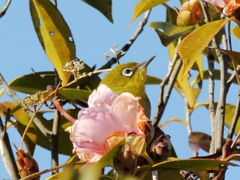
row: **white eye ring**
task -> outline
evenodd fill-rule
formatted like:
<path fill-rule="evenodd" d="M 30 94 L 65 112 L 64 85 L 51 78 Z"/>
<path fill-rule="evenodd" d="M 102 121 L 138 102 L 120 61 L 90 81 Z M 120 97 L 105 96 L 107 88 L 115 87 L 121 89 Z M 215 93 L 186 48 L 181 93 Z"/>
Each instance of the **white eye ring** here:
<path fill-rule="evenodd" d="M 133 73 L 132 69 L 128 68 L 126 68 L 122 71 L 122 75 L 127 76 L 131 76 Z"/>

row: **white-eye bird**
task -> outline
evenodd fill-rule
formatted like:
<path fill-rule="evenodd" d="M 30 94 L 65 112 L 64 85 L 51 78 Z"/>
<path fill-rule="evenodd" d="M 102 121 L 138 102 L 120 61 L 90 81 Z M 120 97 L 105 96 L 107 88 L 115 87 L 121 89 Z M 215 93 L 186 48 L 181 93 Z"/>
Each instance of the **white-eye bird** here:
<path fill-rule="evenodd" d="M 141 105 L 144 109 L 145 114 L 149 119 L 150 117 L 151 109 L 151 105 L 145 90 L 146 75 L 147 67 L 151 61 L 156 57 L 152 56 L 142 63 L 130 62 L 118 65 L 105 76 L 101 82 L 101 84 L 105 84 L 117 94 L 120 94 L 124 92 L 128 92 L 132 94 L 136 97 L 141 97 L 140 102 Z"/>

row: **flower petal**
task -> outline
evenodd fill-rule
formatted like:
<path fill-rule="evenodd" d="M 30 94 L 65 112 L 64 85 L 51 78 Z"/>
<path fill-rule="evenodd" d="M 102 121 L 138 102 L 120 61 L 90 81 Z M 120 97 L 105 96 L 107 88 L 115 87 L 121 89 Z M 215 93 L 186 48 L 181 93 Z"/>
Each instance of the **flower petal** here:
<path fill-rule="evenodd" d="M 118 95 L 116 94 L 109 88 L 105 85 L 104 84 L 100 84 L 97 89 L 93 91 L 93 92 L 89 97 L 88 103 L 89 107 L 94 107 L 98 106 L 103 107 L 103 106 L 110 107 L 112 103 L 117 97 Z"/>
<path fill-rule="evenodd" d="M 119 132 L 123 130 L 121 128 L 125 129 L 128 132 L 138 132 L 137 124 L 137 120 L 138 102 L 139 98 L 134 97 L 132 94 L 128 93 L 123 93 L 117 97 L 113 103 L 111 108 L 110 113 L 114 122 L 119 126 Z"/>

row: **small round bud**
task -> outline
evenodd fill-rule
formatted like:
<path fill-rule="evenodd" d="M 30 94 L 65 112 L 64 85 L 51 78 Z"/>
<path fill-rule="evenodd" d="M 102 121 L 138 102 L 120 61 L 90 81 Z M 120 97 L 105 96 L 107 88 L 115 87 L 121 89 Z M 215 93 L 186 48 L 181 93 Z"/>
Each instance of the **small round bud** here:
<path fill-rule="evenodd" d="M 194 25 L 199 22 L 202 17 L 203 17 L 203 13 L 200 6 L 199 1 L 200 0 L 192 0 L 185 2 L 182 6 L 178 14 L 177 19 L 177 25 L 180 26 L 185 26 Z"/>

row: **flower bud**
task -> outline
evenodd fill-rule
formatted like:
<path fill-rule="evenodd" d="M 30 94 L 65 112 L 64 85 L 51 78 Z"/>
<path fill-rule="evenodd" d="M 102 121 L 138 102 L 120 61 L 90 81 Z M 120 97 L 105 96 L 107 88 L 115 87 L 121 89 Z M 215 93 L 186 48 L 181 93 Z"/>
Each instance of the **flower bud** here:
<path fill-rule="evenodd" d="M 153 143 L 151 147 L 151 152 L 154 153 L 154 155 L 153 153 L 156 162 L 160 162 L 165 160 L 170 156 L 172 149 L 172 145 L 170 140 L 170 136 L 165 134 L 163 134 L 159 136 Z"/>
<path fill-rule="evenodd" d="M 24 177 L 30 175 L 34 173 L 39 172 L 38 164 L 37 163 L 35 159 L 31 157 L 28 153 L 26 153 L 22 150 L 21 149 L 16 152 L 17 158 L 17 166 L 19 171 L 19 175 L 22 177 Z M 37 177 L 33 179 L 35 179 L 36 180 L 41 178 Z"/>
<path fill-rule="evenodd" d="M 119 174 L 126 174 L 133 173 L 137 164 L 138 157 L 139 156 L 133 153 L 132 152 L 128 143 L 125 143 L 120 149 L 113 161 L 114 168 L 117 172 Z"/>
<path fill-rule="evenodd" d="M 200 6 L 199 1 L 200 0 L 192 0 L 185 2 L 182 6 L 178 14 L 177 19 L 177 25 L 180 26 L 185 26 L 194 25 L 199 22 L 202 17 L 203 17 L 203 13 Z"/>

